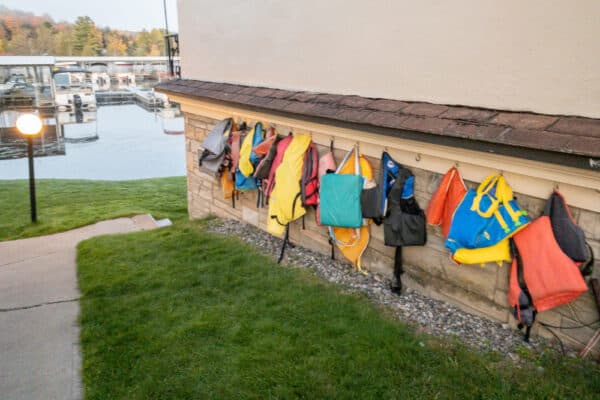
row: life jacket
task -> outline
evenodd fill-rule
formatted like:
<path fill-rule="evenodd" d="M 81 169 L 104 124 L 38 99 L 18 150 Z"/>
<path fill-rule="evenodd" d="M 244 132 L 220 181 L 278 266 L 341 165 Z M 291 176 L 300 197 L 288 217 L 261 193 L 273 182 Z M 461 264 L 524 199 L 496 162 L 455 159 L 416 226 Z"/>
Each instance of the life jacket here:
<path fill-rule="evenodd" d="M 304 207 L 312 206 L 316 207 L 319 203 L 319 178 L 318 174 L 319 170 L 319 160 L 317 147 L 312 141 L 304 155 L 303 168 L 301 178 L 301 200 Z"/>
<path fill-rule="evenodd" d="M 456 209 L 463 199 L 467 191 L 466 187 L 457 168 L 453 167 L 446 172 L 441 181 L 437 189 L 431 198 L 425 213 L 427 218 L 427 223 L 431 225 L 440 225 L 444 238 L 448 237 L 453 216 Z"/>
<path fill-rule="evenodd" d="M 362 256 L 368 245 L 370 238 L 370 220 L 362 220 L 362 226 L 358 228 L 335 227 L 329 226 L 328 229 L 332 246 L 335 245 L 340 251 L 358 270 L 362 272 Z M 345 157 L 338 167 L 335 174 L 346 175 L 354 175 L 359 174 L 363 181 L 373 179 L 373 170 L 368 160 L 363 156 L 359 152 L 358 146 L 355 146 Z M 325 174 L 321 180 L 321 191 L 330 185 L 328 182 L 331 174 Z M 360 194 L 352 201 L 358 203 L 360 211 Z M 328 212 L 324 207 L 320 213 Z M 354 159 L 349 158 L 354 154 Z M 359 212 L 359 216 L 362 216 L 362 212 Z M 320 199 L 322 200 L 321 194 L 320 190 Z M 335 183 L 332 187 L 335 189 Z"/>
<path fill-rule="evenodd" d="M 276 167 L 274 186 L 270 194 L 270 198 L 268 212 L 267 231 L 272 234 L 281 237 L 285 233 L 287 225 L 292 221 L 299 218 L 304 215 L 306 211 L 300 200 L 301 194 L 300 183 L 302 172 L 304 156 L 311 142 L 310 136 L 303 134 L 297 134 L 282 140 L 290 140 L 282 156 L 280 164 Z"/>
<path fill-rule="evenodd" d="M 319 159 L 318 171 L 319 187 L 320 187 L 322 177 L 328 173 L 334 173 L 337 168 L 333 151 L 333 139 L 330 143 L 330 147 L 328 152 Z M 320 225 L 320 207 L 321 206 L 317 205 L 315 216 L 317 224 Z M 334 259 L 334 254 L 332 250 L 332 259 Z"/>
<path fill-rule="evenodd" d="M 382 154 L 380 164 L 380 174 L 379 185 L 374 182 L 367 182 L 361 196 L 361 203 L 362 213 L 364 218 L 372 218 L 374 222 L 378 225 L 382 223 L 387 211 L 388 196 L 391 190 L 401 165 L 395 161 L 385 150 Z"/>
<path fill-rule="evenodd" d="M 382 157 L 382 166 L 385 162 L 385 169 L 382 169 L 382 178 L 381 191 L 385 198 L 380 204 L 385 211 L 384 228 L 384 245 L 395 247 L 394 268 L 395 281 L 392 285 L 392 291 L 400 293 L 402 289 L 401 275 L 403 274 L 402 251 L 403 246 L 421 246 L 425 244 L 427 239 L 425 214 L 418 204 L 414 195 L 414 187 L 415 177 L 412 172 L 392 159 L 385 151 Z"/>
<path fill-rule="evenodd" d="M 239 160 L 235 174 L 235 184 L 236 190 L 240 190 L 245 191 L 257 189 L 257 180 L 252 176 L 255 167 L 259 160 L 259 158 L 252 149 L 262 142 L 264 139 L 264 133 L 261 122 L 257 122 L 254 127 L 243 140 L 241 146 Z"/>
<path fill-rule="evenodd" d="M 426 240 L 426 230 L 425 215 L 423 211 L 419 206 L 414 196 L 414 176 L 410 170 L 401 166 L 388 197 L 388 210 L 384 222 L 384 241 L 386 246 L 421 246 L 425 244 Z"/>
<path fill-rule="evenodd" d="M 502 175 L 492 174 L 485 179 L 476 190 L 468 190 L 463 199 L 455 211 L 445 245 L 452 253 L 455 260 L 459 261 L 456 256 L 459 249 L 475 250 L 475 252 L 469 252 L 471 256 L 476 255 L 481 257 L 477 263 L 496 262 L 502 262 L 502 260 L 486 258 L 492 254 L 484 250 L 492 247 L 502 241 L 507 239 L 526 226 L 529 222 L 526 211 L 522 210 L 514 199 L 512 190 Z"/>
<path fill-rule="evenodd" d="M 267 155 L 270 149 L 274 143 L 278 136 L 276 130 L 271 126 L 266 132 L 264 141 L 253 148 L 254 153 L 260 158 L 262 158 Z"/>
<path fill-rule="evenodd" d="M 549 216 L 543 215 L 535 220 L 527 227 L 515 235 L 512 240 L 513 260 L 511 267 L 508 300 L 516 319 L 527 328 L 524 339 L 528 341 L 531 327 L 538 312 L 542 312 L 572 301 L 588 290 L 577 263 L 563 252 L 557 242 L 552 229 L 552 223 Z"/>
<path fill-rule="evenodd" d="M 232 118 L 226 118 L 216 124 L 203 141 L 202 146 L 202 150 L 199 156 L 199 167 L 215 173 L 219 173 L 221 169 L 223 161 L 226 155 L 227 143 L 232 126 L 233 121 Z"/>
<path fill-rule="evenodd" d="M 330 150 L 324 155 L 320 157 L 318 167 L 318 174 L 320 180 L 324 174 L 329 173 L 334 173 L 337 168 L 333 151 L 333 141 L 330 145 Z"/>
<path fill-rule="evenodd" d="M 222 173 L 220 178 L 222 189 L 224 199 L 232 199 L 235 193 L 235 184 L 228 167 L 227 167 L 222 170 Z M 232 204 L 235 208 L 234 200 L 232 200 Z"/>
<path fill-rule="evenodd" d="M 269 172 L 268 178 L 265 182 L 263 179 L 264 190 L 264 194 L 267 201 L 268 202 L 273 189 L 275 185 L 276 177 L 276 172 L 283 159 L 285 152 L 287 148 L 293 140 L 293 135 L 290 133 L 288 136 L 282 139 L 277 143 L 275 151 L 275 156 L 273 159 Z"/>
<path fill-rule="evenodd" d="M 272 135 L 268 137 L 265 141 L 255 148 L 255 152 L 260 156 L 263 157 L 259 162 L 256 168 L 254 173 L 254 177 L 260 180 L 263 180 L 264 184 L 269 177 L 269 176 L 273 162 L 276 156 L 277 152 L 277 145 L 281 139 L 281 137 L 277 135 L 276 131 L 272 127 Z"/>
<path fill-rule="evenodd" d="M 566 255 L 575 261 L 584 263 L 582 272 L 585 276 L 591 274 L 590 266 L 593 266 L 593 253 L 591 247 L 587 244 L 583 230 L 577 225 L 563 196 L 555 189 L 546 203 L 543 214 L 549 216 L 551 221 L 553 233 L 558 244 Z"/>
<path fill-rule="evenodd" d="M 232 175 L 235 175 L 235 171 L 237 170 L 237 166 L 239 162 L 240 155 L 241 139 L 244 132 L 243 130 L 233 130 L 230 136 L 230 154 L 231 160 L 230 171 Z"/>
<path fill-rule="evenodd" d="M 335 174 L 327 174 L 322 177 L 322 185 L 319 193 L 321 209 L 321 222 L 323 225 L 348 228 L 359 228 L 363 225 L 363 221 L 360 200 L 361 193 L 364 185 L 365 179 L 362 175 L 360 166 L 360 157 L 358 151 L 355 146 L 346 156 L 338 168 Z"/>

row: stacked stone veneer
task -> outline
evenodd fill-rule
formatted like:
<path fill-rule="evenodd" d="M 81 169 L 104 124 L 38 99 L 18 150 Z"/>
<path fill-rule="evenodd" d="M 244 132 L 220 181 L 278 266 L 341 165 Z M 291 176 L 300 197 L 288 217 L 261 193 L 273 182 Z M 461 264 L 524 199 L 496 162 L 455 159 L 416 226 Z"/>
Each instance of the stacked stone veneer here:
<path fill-rule="evenodd" d="M 439 228 L 429 226 L 427 245 L 420 247 L 404 247 L 403 258 L 406 272 L 403 279 L 406 285 L 431 297 L 444 300 L 461 308 L 490 318 L 503 323 L 515 324 L 507 304 L 508 279 L 510 266 L 506 264 L 501 267 L 496 264 L 458 266 L 452 262 L 444 245 L 444 239 Z M 241 220 L 266 230 L 267 208 L 256 209 L 256 191 L 242 193 L 236 203 L 236 208 L 232 208 L 231 200 L 223 198 L 220 182 L 215 176 L 200 169 L 198 165 L 198 151 L 204 138 L 217 120 L 194 114 L 185 113 L 186 133 L 188 200 L 189 215 L 192 220 L 210 215 Z M 572 326 L 597 320 L 599 316 L 591 293 L 586 293 L 573 303 L 540 314 L 537 319 L 556 326 Z M 290 238 L 293 243 L 328 254 L 330 250 L 326 228 L 317 226 L 314 213 L 311 208 L 305 217 L 305 230 L 299 219 L 290 225 Z M 373 224 L 371 228 L 371 241 L 362 261 L 367 269 L 391 276 L 393 271 L 394 248 L 385 246 L 383 239 L 383 228 Z M 415 187 L 416 196 L 421 206 L 424 210 L 437 187 L 442 175 L 422 169 L 411 168 L 416 177 Z M 596 253 L 600 258 L 600 214 L 589 211 L 571 208 L 573 215 L 585 232 Z M 587 342 L 594 332 L 590 327 L 560 331 L 555 330 L 565 342 L 579 348 Z M 546 200 L 517 194 L 519 204 L 533 216 L 539 216 Z M 369 158 L 376 177 L 379 173 L 379 159 Z M 537 323 L 533 332 L 545 336 L 552 336 Z M 344 157 L 346 151 L 335 149 L 335 155 L 338 162 Z M 294 131 L 290 127 L 275 125 L 279 133 Z M 321 145 L 318 150 L 322 155 L 327 149 Z M 477 183 L 465 182 L 470 187 L 475 187 Z M 250 126 L 257 121 L 245 120 Z M 263 121 L 264 126 L 269 126 L 269 121 Z"/>

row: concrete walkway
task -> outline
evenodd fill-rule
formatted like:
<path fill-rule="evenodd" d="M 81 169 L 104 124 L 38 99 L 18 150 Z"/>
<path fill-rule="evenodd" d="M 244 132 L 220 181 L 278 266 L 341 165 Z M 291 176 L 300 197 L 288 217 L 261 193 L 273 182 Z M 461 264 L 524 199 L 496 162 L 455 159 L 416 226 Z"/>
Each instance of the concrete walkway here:
<path fill-rule="evenodd" d="M 5 400 L 23 399 L 66 400 L 82 398 L 81 372 L 81 359 L 79 345 L 79 327 L 77 321 L 79 310 L 78 299 L 80 295 L 76 275 L 76 247 L 79 242 L 99 235 L 131 232 L 155 228 L 160 225 L 149 215 L 141 215 L 131 218 L 120 218 L 57 234 L 35 238 L 4 242 L 0 242 L 0 399 Z"/>

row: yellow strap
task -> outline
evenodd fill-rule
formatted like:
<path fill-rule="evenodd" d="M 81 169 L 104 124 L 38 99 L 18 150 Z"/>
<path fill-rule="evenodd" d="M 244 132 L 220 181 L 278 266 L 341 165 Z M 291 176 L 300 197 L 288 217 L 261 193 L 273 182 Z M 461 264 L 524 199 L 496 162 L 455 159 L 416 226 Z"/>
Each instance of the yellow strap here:
<path fill-rule="evenodd" d="M 489 193 L 494 187 L 497 184 L 500 177 L 498 174 L 492 174 L 485 178 L 483 182 L 481 183 L 477 189 L 476 194 L 471 207 L 471 211 L 476 211 L 481 217 L 486 218 L 490 218 L 498 208 L 500 201 L 498 196 L 494 197 L 489 195 Z M 482 199 L 484 195 L 489 196 L 491 203 L 488 209 L 485 211 L 480 210 L 480 204 Z"/>
<path fill-rule="evenodd" d="M 513 192 L 511 187 L 507 184 L 505 179 L 502 175 L 496 174 L 492 174 L 487 177 L 479 186 L 477 190 L 477 194 L 473 201 L 471 211 L 476 211 L 482 218 L 489 218 L 493 215 L 499 216 L 498 210 L 501 203 L 506 207 L 506 208 L 513 221 L 517 223 L 521 213 L 517 212 L 510 206 L 509 201 L 513 200 Z M 480 210 L 480 204 L 484 194 L 490 199 L 491 203 L 488 209 L 484 211 Z M 495 186 L 495 196 L 490 195 L 489 193 Z M 505 222 L 499 220 L 501 225 Z M 503 227 L 506 230 L 505 224 Z"/>

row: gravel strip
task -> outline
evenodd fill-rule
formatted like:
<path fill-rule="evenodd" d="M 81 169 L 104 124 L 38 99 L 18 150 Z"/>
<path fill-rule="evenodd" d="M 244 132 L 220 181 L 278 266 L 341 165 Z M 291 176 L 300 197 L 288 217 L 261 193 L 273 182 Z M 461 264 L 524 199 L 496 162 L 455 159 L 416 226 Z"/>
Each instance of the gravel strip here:
<path fill-rule="evenodd" d="M 390 292 L 390 280 L 386 277 L 376 273 L 363 274 L 357 271 L 348 263 L 343 260 L 331 260 L 330 257 L 297 245 L 287 247 L 283 263 L 312 270 L 315 274 L 324 279 L 366 294 L 371 300 L 392 310 L 399 319 L 414 326 L 419 330 L 438 336 L 456 339 L 465 344 L 478 350 L 495 351 L 505 354 L 514 361 L 519 361 L 518 349 L 525 347 L 538 352 L 555 347 L 548 341 L 540 337 L 532 337 L 530 343 L 524 343 L 522 333 L 513 327 L 471 314 L 447 303 L 427 297 L 409 288 L 400 296 Z M 278 258 L 283 241 L 251 225 L 233 219 L 216 219 L 209 227 L 207 231 L 224 235 L 233 235 L 255 246 L 259 252 Z M 570 351 L 570 357 L 576 354 Z"/>

